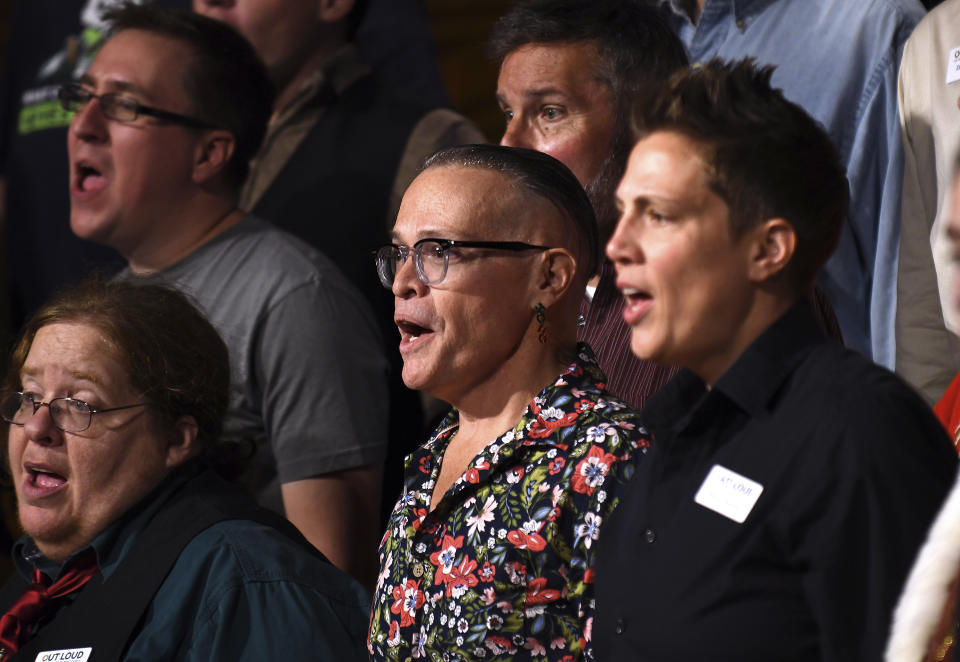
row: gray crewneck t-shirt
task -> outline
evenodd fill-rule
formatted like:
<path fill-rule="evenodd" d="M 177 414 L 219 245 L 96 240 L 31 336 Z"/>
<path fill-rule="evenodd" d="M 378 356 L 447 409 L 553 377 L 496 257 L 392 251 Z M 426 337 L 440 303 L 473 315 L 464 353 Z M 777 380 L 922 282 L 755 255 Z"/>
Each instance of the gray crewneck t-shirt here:
<path fill-rule="evenodd" d="M 147 276 L 133 276 L 127 268 L 117 277 L 165 282 L 189 294 L 220 333 L 229 349 L 231 374 L 230 402 L 224 428 L 224 438 L 250 440 L 257 446 L 252 467 L 244 478 L 263 505 L 282 513 L 281 484 L 383 460 L 386 454 L 388 413 L 387 364 L 373 314 L 363 297 L 344 277 L 329 258 L 293 236 L 253 217 L 247 217 L 166 270 Z"/>

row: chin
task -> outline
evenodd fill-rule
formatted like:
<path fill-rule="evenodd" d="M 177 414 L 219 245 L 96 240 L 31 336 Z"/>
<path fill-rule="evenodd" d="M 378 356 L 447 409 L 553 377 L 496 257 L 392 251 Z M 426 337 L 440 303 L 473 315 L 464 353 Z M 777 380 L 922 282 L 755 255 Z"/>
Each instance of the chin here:
<path fill-rule="evenodd" d="M 402 380 L 407 388 L 418 391 L 427 391 L 429 387 L 430 381 L 427 375 L 425 375 L 414 366 L 409 366 L 405 363 L 401 374 Z"/>
<path fill-rule="evenodd" d="M 19 512 L 20 524 L 23 530 L 39 547 L 43 548 L 56 545 L 65 537 L 64 533 L 70 528 L 69 523 L 65 523 L 57 514 L 43 509 L 29 506 L 25 509 L 21 508 Z"/>
<path fill-rule="evenodd" d="M 634 329 L 632 333 L 630 347 L 632 353 L 637 357 L 643 360 L 654 360 L 657 353 L 657 349 L 653 343 L 647 338 L 642 336 L 640 331 Z"/>
<path fill-rule="evenodd" d="M 102 242 L 102 224 L 99 219 L 88 213 L 79 212 L 81 213 L 72 213 L 70 217 L 70 227 L 73 234 L 79 238 L 87 240 Z"/>

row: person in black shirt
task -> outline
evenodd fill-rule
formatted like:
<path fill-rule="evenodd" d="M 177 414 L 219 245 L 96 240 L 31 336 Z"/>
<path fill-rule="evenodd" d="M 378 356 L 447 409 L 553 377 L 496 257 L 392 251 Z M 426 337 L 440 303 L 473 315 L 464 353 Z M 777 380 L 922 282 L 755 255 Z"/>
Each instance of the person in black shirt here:
<path fill-rule="evenodd" d="M 750 60 L 733 63 L 714 61 L 675 77 L 661 97 L 637 110 L 638 138 L 617 193 L 622 216 L 606 251 L 617 268 L 633 350 L 638 356 L 686 368 L 644 407 L 644 422 L 655 439 L 600 539 L 593 638 L 598 660 L 881 660 L 894 604 L 917 550 L 955 475 L 957 459 L 945 434 L 924 402 L 899 378 L 822 336 L 803 295 L 837 243 L 848 199 L 847 183 L 830 138 L 803 110 L 769 87 L 772 68 L 757 68 Z"/>

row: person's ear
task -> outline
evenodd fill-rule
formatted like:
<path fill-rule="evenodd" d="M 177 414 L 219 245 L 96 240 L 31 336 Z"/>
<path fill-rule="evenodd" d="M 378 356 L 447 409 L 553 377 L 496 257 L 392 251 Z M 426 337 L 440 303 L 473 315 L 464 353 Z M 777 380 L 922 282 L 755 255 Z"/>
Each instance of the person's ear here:
<path fill-rule="evenodd" d="M 577 260 L 567 248 L 556 247 L 543 251 L 538 269 L 536 285 L 538 300 L 549 306 L 564 296 L 572 285 L 574 281 L 577 269 Z"/>
<path fill-rule="evenodd" d="M 758 283 L 770 281 L 785 271 L 796 250 L 797 244 L 797 235 L 792 225 L 786 220 L 782 218 L 773 218 L 765 221 L 748 232 L 751 245 L 748 257 L 749 261 L 748 273 L 751 280 Z"/>
<path fill-rule="evenodd" d="M 319 0 L 318 13 L 318 18 L 325 23 L 335 23 L 344 19 L 354 7 L 354 0 Z"/>
<path fill-rule="evenodd" d="M 194 156 L 192 179 L 194 183 L 201 184 L 205 183 L 226 169 L 233 155 L 235 147 L 235 140 L 232 134 L 225 130 L 216 129 L 204 132 L 202 139 L 198 142 Z"/>
<path fill-rule="evenodd" d="M 183 415 L 174 423 L 174 430 L 170 442 L 166 450 L 166 468 L 171 469 L 179 466 L 199 453 L 198 437 L 199 431 L 196 419 L 189 415 Z"/>

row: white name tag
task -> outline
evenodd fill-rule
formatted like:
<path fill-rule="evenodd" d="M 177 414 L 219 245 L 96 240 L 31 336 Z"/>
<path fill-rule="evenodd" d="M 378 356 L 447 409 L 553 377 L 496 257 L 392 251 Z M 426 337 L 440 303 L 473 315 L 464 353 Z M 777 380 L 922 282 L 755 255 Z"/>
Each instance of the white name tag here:
<path fill-rule="evenodd" d="M 40 652 L 35 659 L 35 662 L 87 662 L 90 658 L 92 647 L 68 649 Z"/>
<path fill-rule="evenodd" d="M 714 465 L 701 486 L 695 496 L 695 502 L 736 522 L 743 523 L 751 511 L 763 490 L 763 486 L 720 465 Z"/>
<path fill-rule="evenodd" d="M 960 79 L 960 46 L 955 46 L 947 53 L 947 59 L 946 84 L 950 84 Z"/>

